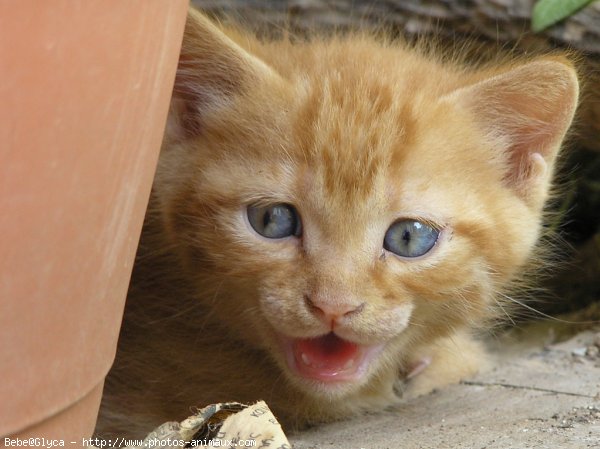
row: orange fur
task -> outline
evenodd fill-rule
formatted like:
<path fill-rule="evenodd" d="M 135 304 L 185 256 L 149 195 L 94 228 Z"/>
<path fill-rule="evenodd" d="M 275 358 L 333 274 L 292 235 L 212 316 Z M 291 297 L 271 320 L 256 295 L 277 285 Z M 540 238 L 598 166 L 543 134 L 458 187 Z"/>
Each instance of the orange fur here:
<path fill-rule="evenodd" d="M 266 400 L 285 423 L 295 425 L 337 418 L 398 403 L 403 395 L 419 394 L 470 375 L 486 363 L 483 348 L 469 335 L 496 312 L 498 298 L 524 270 L 540 234 L 542 217 L 557 153 L 576 109 L 578 83 L 571 62 L 557 55 L 477 69 L 446 61 L 415 49 L 362 34 L 292 43 L 286 39 L 264 42 L 248 34 L 215 26 L 196 11 L 190 11 L 170 117 L 130 292 L 116 364 L 108 380 L 99 431 L 142 435 L 160 422 L 186 417 L 190 407 L 214 402 Z M 315 302 L 321 307 L 350 307 L 357 312 L 344 317 L 336 331 L 340 337 L 361 344 L 385 345 L 360 380 L 330 387 L 298 378 L 288 368 L 278 342 L 281 333 L 294 338 L 316 337 L 329 331 L 310 305 Z M 382 248 L 385 231 L 398 218 L 421 219 L 443 230 L 432 252 L 413 260 L 402 259 Z M 254 234 L 244 220 L 245 206 L 253 204 L 293 203 L 302 218 L 302 236 L 269 241 Z M 404 377 L 425 356 L 433 360 L 423 373 L 405 382 Z"/>

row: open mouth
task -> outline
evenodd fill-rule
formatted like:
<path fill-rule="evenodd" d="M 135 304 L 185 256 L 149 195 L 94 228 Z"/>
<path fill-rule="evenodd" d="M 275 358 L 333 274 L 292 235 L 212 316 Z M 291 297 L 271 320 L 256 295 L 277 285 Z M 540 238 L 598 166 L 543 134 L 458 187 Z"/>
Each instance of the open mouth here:
<path fill-rule="evenodd" d="M 359 380 L 367 371 L 369 364 L 382 348 L 382 345 L 372 346 L 361 345 L 342 339 L 332 332 L 321 337 L 306 339 L 291 339 L 286 342 L 285 348 L 288 365 L 292 370 L 302 377 L 323 382 L 346 382 Z"/>

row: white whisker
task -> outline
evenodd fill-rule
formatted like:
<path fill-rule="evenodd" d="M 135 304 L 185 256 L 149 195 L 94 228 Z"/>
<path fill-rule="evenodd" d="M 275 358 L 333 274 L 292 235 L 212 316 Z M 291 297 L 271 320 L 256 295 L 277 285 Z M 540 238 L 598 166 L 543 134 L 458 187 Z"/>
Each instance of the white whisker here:
<path fill-rule="evenodd" d="M 509 296 L 505 294 L 499 292 L 497 293 L 506 299 L 519 305 L 520 306 L 525 308 L 533 312 L 550 320 L 567 324 L 600 324 L 600 320 L 590 321 L 574 321 L 566 320 L 554 317 L 538 310 L 530 306 L 523 302 Z"/>

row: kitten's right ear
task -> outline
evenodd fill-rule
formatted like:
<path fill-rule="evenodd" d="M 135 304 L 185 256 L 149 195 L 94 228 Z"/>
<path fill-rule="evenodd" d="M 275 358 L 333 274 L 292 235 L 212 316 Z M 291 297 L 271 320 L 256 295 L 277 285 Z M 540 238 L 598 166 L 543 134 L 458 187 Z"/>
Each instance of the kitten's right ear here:
<path fill-rule="evenodd" d="M 240 95 L 270 78 L 278 76 L 266 64 L 240 47 L 205 16 L 196 10 L 190 9 L 188 14 L 175 82 L 166 133 L 168 139 L 178 141 L 201 134 L 205 118 L 232 105 Z"/>

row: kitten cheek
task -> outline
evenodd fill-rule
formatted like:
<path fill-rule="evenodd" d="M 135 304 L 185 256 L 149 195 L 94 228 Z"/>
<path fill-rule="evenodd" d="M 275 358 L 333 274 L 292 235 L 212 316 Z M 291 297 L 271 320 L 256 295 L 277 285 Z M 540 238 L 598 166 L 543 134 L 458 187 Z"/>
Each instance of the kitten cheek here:
<path fill-rule="evenodd" d="M 290 337 L 302 337 L 317 336 L 322 334 L 328 332 L 329 328 L 325 327 L 321 322 L 315 319 L 313 315 L 299 308 L 294 307 L 295 302 L 283 294 L 278 295 L 268 294 L 263 296 L 260 302 L 260 309 L 263 316 L 277 333 L 284 334 Z M 297 296 L 302 298 L 302 295 Z"/>
<path fill-rule="evenodd" d="M 365 317 L 357 317 L 356 321 L 351 320 L 347 322 L 340 321 L 339 326 L 335 328 L 335 333 L 342 338 L 364 344 L 376 344 L 389 341 L 406 331 L 410 324 L 411 319 L 413 315 L 414 305 L 412 302 L 406 302 L 393 307 L 384 307 L 371 313 Z"/>

